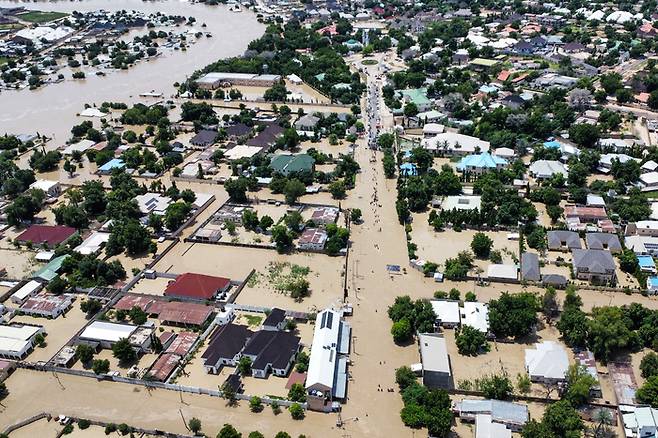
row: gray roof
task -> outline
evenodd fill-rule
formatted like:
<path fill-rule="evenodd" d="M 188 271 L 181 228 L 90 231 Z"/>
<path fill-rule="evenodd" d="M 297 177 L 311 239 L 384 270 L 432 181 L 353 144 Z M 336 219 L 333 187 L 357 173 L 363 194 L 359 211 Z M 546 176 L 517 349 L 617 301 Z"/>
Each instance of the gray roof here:
<path fill-rule="evenodd" d="M 545 274 L 543 275 L 542 276 L 542 285 L 562 286 L 566 286 L 567 282 L 567 278 L 562 275 L 558 274 Z"/>
<path fill-rule="evenodd" d="M 540 281 L 540 272 L 538 255 L 534 253 L 524 252 L 521 257 L 521 279 L 531 281 Z"/>
<path fill-rule="evenodd" d="M 547 234 L 548 245 L 549 249 L 557 249 L 561 248 L 565 246 L 569 249 L 578 249 L 582 248 L 580 240 L 579 234 L 573 231 L 563 231 L 559 230 L 557 231 L 549 231 Z"/>
<path fill-rule="evenodd" d="M 460 412 L 460 415 L 466 414 L 467 415 L 490 414 L 493 421 L 505 424 L 518 424 L 523 425 L 528 421 L 529 415 L 527 406 L 510 402 L 495 400 L 487 400 L 465 399 L 455 405 Z"/>
<path fill-rule="evenodd" d="M 607 249 L 614 252 L 621 251 L 622 247 L 617 235 L 611 233 L 593 232 L 591 233 L 587 233 L 586 238 L 587 247 L 590 249 Z"/>
<path fill-rule="evenodd" d="M 614 260 L 610 252 L 605 250 L 589 249 L 574 249 L 572 252 L 573 263 L 574 269 L 581 269 L 586 268 L 590 274 L 604 274 L 610 270 L 614 271 L 616 267 Z"/>

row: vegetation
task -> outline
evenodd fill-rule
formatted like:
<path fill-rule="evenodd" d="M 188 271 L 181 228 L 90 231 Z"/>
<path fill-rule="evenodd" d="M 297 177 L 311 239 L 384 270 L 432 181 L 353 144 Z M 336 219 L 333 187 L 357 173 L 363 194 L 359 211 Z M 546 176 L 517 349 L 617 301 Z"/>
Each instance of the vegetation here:
<path fill-rule="evenodd" d="M 409 296 L 401 296 L 396 298 L 394 304 L 388 308 L 388 316 L 394 322 L 391 332 L 396 343 L 402 343 L 409 342 L 416 332 L 422 333 L 434 331 L 434 324 L 436 316 L 429 302 L 421 300 L 412 301 Z"/>
<path fill-rule="evenodd" d="M 538 321 L 537 316 L 537 310 L 539 310 L 539 305 L 537 297 L 533 294 L 525 292 L 514 294 L 504 292 L 498 299 L 490 301 L 489 306 L 489 319 L 492 332 L 499 338 L 514 337 L 512 338 L 519 339 L 529 335 L 533 330 Z"/>
<path fill-rule="evenodd" d="M 489 346 L 484 333 L 470 326 L 463 325 L 456 335 L 455 340 L 460 355 L 475 356 L 483 351 L 485 352 L 489 350 Z"/>

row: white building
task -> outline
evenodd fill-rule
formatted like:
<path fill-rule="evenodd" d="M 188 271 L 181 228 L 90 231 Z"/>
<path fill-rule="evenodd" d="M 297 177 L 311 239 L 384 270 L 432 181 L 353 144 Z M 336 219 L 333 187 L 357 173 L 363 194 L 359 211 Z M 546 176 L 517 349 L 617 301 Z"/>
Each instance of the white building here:
<path fill-rule="evenodd" d="M 656 237 L 645 235 L 635 235 L 631 236 L 627 236 L 625 239 L 625 246 L 629 249 L 633 250 L 636 255 L 641 255 L 645 254 L 654 256 L 658 256 L 658 237 Z"/>
<path fill-rule="evenodd" d="M 619 409 L 621 412 L 624 425 L 625 437 L 643 438 L 651 438 L 656 436 L 658 432 L 658 410 L 648 406 L 640 406 L 620 405 Z"/>
<path fill-rule="evenodd" d="M 525 366 L 532 382 L 549 383 L 554 383 L 561 382 L 565 380 L 569 364 L 567 353 L 565 349 L 557 343 L 553 341 L 543 341 L 545 342 L 535 344 L 535 348 L 525 349 Z"/>
<path fill-rule="evenodd" d="M 45 333 L 43 327 L 32 326 L 28 325 L 0 325 L 0 357 L 5 358 L 20 360 L 24 359 L 32 350 L 34 346 L 34 339 L 37 334 Z"/>
<path fill-rule="evenodd" d="M 310 409 L 322 411 L 331 411 L 333 406 L 333 400 L 345 399 L 347 382 L 347 354 L 349 354 L 351 330 L 350 325 L 343 321 L 341 312 L 330 309 L 326 309 L 317 314 L 305 387 L 308 394 L 307 400 Z"/>
<path fill-rule="evenodd" d="M 43 288 L 42 284 L 34 280 L 30 280 L 15 292 L 11 296 L 11 301 L 16 304 L 20 304 L 24 302 L 28 298 L 34 295 Z"/>
<path fill-rule="evenodd" d="M 434 312 L 436 315 L 436 323 L 445 328 L 452 328 L 457 327 L 460 323 L 459 301 L 449 300 L 431 300 L 430 303 Z"/>
<path fill-rule="evenodd" d="M 459 195 L 455 196 L 447 196 L 441 201 L 440 205 L 441 209 L 450 211 L 454 209 L 461 210 L 480 210 L 481 204 L 481 197 L 478 195 Z"/>
<path fill-rule="evenodd" d="M 424 148 L 438 153 L 442 153 L 446 155 L 458 155 L 460 156 L 484 152 L 488 152 L 490 148 L 490 143 L 479 139 L 479 138 L 453 132 L 446 132 L 435 136 L 423 139 L 421 144 Z"/>
<path fill-rule="evenodd" d="M 558 161 L 550 160 L 537 160 L 530 165 L 529 170 L 531 175 L 536 179 L 547 179 L 557 174 L 562 174 L 566 178 L 568 177 L 568 173 L 567 169 L 563 164 Z"/>
<path fill-rule="evenodd" d="M 107 243 L 110 237 L 110 233 L 98 232 L 93 232 L 90 236 L 85 239 L 81 244 L 73 250 L 83 255 L 87 255 L 92 254 L 100 250 L 102 245 Z"/>
<path fill-rule="evenodd" d="M 30 185 L 30 189 L 37 189 L 41 190 L 49 197 L 54 198 L 58 197 L 61 193 L 61 186 L 59 182 L 51 180 L 38 179 Z"/>
<path fill-rule="evenodd" d="M 465 301 L 461 313 L 461 322 L 462 326 L 469 326 L 478 330 L 485 334 L 489 333 L 489 311 L 487 303 L 473 302 Z"/>
<path fill-rule="evenodd" d="M 172 198 L 156 193 L 152 193 L 150 192 L 143 195 L 139 195 L 135 197 L 135 199 L 139 206 L 140 212 L 145 215 L 152 213 L 159 215 L 164 215 L 168 206 L 172 203 Z"/>
<path fill-rule="evenodd" d="M 77 143 L 69 145 L 62 151 L 63 155 L 71 155 L 75 152 L 83 153 L 92 147 L 97 143 L 91 140 L 85 139 Z"/>
<path fill-rule="evenodd" d="M 443 336 L 437 333 L 424 333 L 418 335 L 422 369 L 423 384 L 430 388 L 453 388 L 453 380 L 450 361 L 447 350 L 446 342 Z"/>
<path fill-rule="evenodd" d="M 136 331 L 138 327 L 133 325 L 99 321 L 95 321 L 84 329 L 80 336 L 80 339 L 93 342 L 98 342 L 102 348 L 111 348 L 113 344 L 124 338 L 130 338 L 132 334 Z"/>
<path fill-rule="evenodd" d="M 518 276 L 518 270 L 516 265 L 496 264 L 489 264 L 487 271 L 487 277 L 490 279 L 503 280 L 501 281 L 510 280 L 516 280 Z"/>

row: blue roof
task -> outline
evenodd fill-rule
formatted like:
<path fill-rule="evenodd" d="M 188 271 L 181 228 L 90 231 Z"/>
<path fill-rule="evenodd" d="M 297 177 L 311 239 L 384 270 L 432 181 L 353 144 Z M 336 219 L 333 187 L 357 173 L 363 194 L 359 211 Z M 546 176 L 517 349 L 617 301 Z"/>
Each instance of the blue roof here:
<path fill-rule="evenodd" d="M 414 176 L 418 174 L 417 166 L 413 163 L 407 163 L 409 162 L 402 164 L 400 167 L 401 174 Z"/>
<path fill-rule="evenodd" d="M 494 169 L 501 165 L 507 165 L 508 161 L 500 157 L 486 153 L 471 155 L 466 156 L 461 159 L 460 163 L 456 166 L 458 170 L 463 171 L 468 167 L 485 168 L 489 168 Z"/>
<path fill-rule="evenodd" d="M 551 141 L 548 141 L 543 143 L 543 145 L 545 148 L 549 148 L 556 149 L 560 148 L 561 144 L 561 143 L 555 140 Z"/>
<path fill-rule="evenodd" d="M 116 168 L 121 168 L 125 167 L 125 164 L 123 160 L 118 158 L 114 158 L 109 161 L 98 168 L 99 171 L 104 172 L 108 172 Z"/>
<path fill-rule="evenodd" d="M 658 287 L 658 277 L 650 277 L 649 280 L 650 286 L 654 287 Z"/>
<path fill-rule="evenodd" d="M 638 263 L 641 268 L 655 268 L 655 264 L 653 259 L 652 256 L 648 255 L 638 255 L 637 257 Z"/>
<path fill-rule="evenodd" d="M 479 91 L 488 94 L 493 93 L 499 91 L 499 90 L 497 87 L 489 85 L 483 84 L 479 89 Z"/>

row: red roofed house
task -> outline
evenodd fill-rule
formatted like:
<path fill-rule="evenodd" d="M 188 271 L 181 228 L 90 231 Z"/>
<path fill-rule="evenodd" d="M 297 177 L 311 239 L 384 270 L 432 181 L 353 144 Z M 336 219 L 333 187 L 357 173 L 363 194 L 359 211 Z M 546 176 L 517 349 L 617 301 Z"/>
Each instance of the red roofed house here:
<path fill-rule="evenodd" d="M 169 283 L 164 293 L 165 296 L 169 296 L 202 300 L 212 300 L 216 295 L 227 291 L 230 286 L 230 280 L 226 278 L 210 276 L 201 274 L 190 273 L 186 273 L 177 277 L 175 281 Z"/>
<path fill-rule="evenodd" d="M 76 229 L 71 227 L 58 225 L 32 225 L 17 237 L 16 240 L 22 243 L 30 242 L 36 245 L 47 245 L 49 248 L 65 242 L 75 234 L 76 234 Z"/>
<path fill-rule="evenodd" d="M 157 317 L 162 323 L 167 324 L 186 326 L 201 326 L 209 319 L 214 311 L 214 307 L 188 302 L 165 302 L 161 307 Z M 150 306 L 149 312 L 154 312 L 154 306 Z"/>
<path fill-rule="evenodd" d="M 511 72 L 508 70 L 502 70 L 497 77 L 497 79 L 499 82 L 503 82 L 507 80 L 511 76 Z"/>
<path fill-rule="evenodd" d="M 181 358 L 177 355 L 169 353 L 164 353 L 158 358 L 149 371 L 149 373 L 154 380 L 163 382 L 167 380 L 167 379 L 178 365 Z"/>

